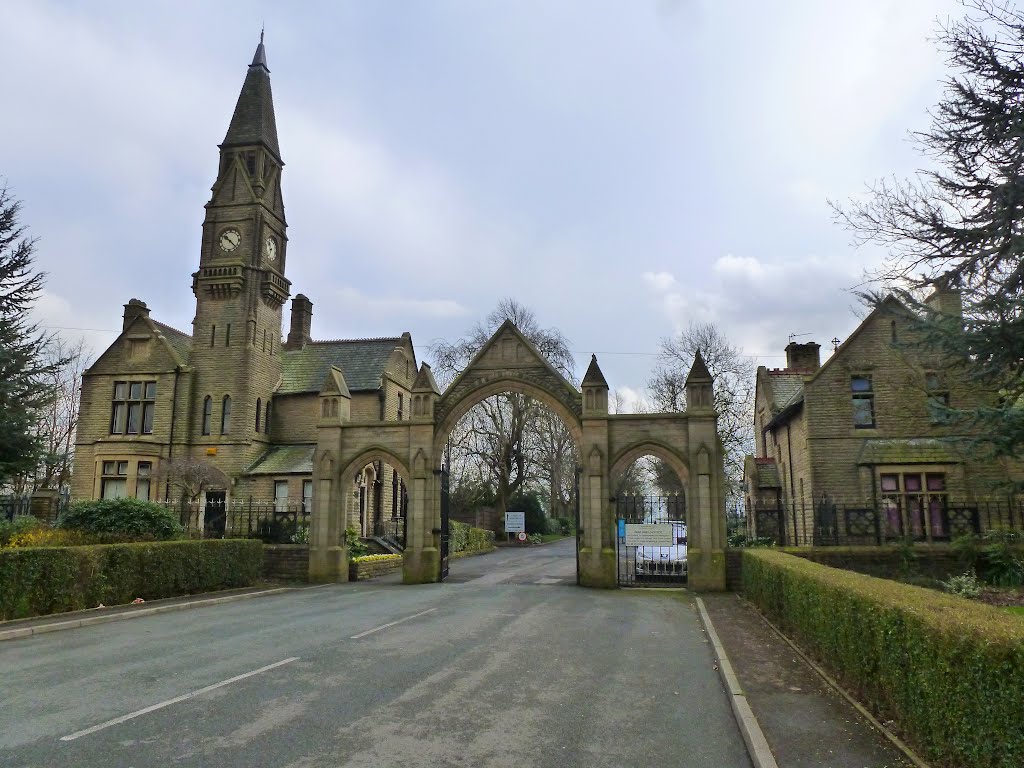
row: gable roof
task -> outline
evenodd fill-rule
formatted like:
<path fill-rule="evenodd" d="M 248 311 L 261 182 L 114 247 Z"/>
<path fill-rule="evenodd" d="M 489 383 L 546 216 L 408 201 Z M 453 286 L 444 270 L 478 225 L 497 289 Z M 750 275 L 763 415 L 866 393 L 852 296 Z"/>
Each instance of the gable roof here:
<path fill-rule="evenodd" d="M 908 307 L 890 294 L 877 304 L 874 308 L 842 343 L 836 348 L 834 352 L 810 378 L 816 378 L 837 359 L 842 357 L 851 348 L 852 344 L 873 321 L 886 312 L 897 312 L 905 315 L 914 316 L 913 311 Z"/>
<path fill-rule="evenodd" d="M 188 360 L 192 347 L 192 336 L 155 320 L 151 320 L 153 325 L 163 336 L 183 362 Z"/>
<path fill-rule="evenodd" d="M 140 336 L 153 338 L 158 346 L 166 352 L 162 364 L 168 366 L 168 370 L 187 364 L 192 345 L 191 337 L 178 330 L 154 320 L 147 314 L 139 314 L 117 337 L 93 362 L 84 373 L 85 375 L 116 372 L 109 368 L 110 356 L 121 346 L 126 343 L 126 337 L 136 338 Z M 152 360 L 147 366 L 152 367 Z"/>
<path fill-rule="evenodd" d="M 488 340 L 476 353 L 465 367 L 446 388 L 445 393 L 456 391 L 458 384 L 475 370 L 493 368 L 501 369 L 511 367 L 525 368 L 540 366 L 552 375 L 559 384 L 576 397 L 580 397 L 580 392 L 565 376 L 554 367 L 529 339 L 527 339 L 511 319 L 506 319 L 494 332 Z M 526 357 L 514 361 L 508 360 L 503 357 L 499 344 L 503 337 L 509 336 L 521 345 Z M 496 364 L 488 361 L 492 358 L 497 358 Z"/>
<path fill-rule="evenodd" d="M 282 379 L 276 394 L 293 394 L 321 391 L 327 370 L 333 365 L 341 370 L 350 391 L 366 391 L 379 389 L 386 366 L 395 348 L 404 345 L 405 341 L 402 337 L 380 338 L 310 342 L 300 349 L 282 350 Z"/>

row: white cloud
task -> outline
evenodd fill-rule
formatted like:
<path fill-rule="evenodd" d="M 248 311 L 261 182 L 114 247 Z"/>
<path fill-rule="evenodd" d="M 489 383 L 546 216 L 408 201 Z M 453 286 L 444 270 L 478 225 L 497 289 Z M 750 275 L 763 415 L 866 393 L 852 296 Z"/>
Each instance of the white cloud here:
<path fill-rule="evenodd" d="M 675 277 L 671 273 L 665 272 L 643 272 L 642 279 L 655 290 L 663 293 L 671 290 L 676 283 Z"/>

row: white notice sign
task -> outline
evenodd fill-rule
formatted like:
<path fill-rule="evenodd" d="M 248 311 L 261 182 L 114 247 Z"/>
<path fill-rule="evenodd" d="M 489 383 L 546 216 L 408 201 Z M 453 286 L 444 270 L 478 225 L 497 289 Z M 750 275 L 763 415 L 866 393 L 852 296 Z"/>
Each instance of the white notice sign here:
<path fill-rule="evenodd" d="M 673 523 L 645 524 L 627 524 L 625 526 L 625 538 L 624 542 L 625 546 L 648 547 L 657 547 L 670 546 L 674 544 Z"/>
<path fill-rule="evenodd" d="M 505 516 L 505 531 L 508 533 L 514 533 L 525 532 L 525 512 L 506 511 Z"/>

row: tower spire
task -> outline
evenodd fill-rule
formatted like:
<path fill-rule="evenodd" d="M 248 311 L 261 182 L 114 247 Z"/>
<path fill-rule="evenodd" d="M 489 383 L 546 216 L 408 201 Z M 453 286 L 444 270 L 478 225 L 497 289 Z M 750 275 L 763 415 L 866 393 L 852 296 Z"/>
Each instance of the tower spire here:
<path fill-rule="evenodd" d="M 280 156 L 271 86 L 264 42 L 264 31 L 261 30 L 260 40 L 245 78 L 222 148 L 240 146 L 264 145 L 279 161 Z"/>

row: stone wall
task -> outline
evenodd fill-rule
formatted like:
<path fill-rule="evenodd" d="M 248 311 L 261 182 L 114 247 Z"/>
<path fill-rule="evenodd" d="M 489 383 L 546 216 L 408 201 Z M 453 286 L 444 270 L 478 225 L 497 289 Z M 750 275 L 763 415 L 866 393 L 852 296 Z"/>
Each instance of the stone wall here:
<path fill-rule="evenodd" d="M 262 575 L 266 578 L 270 578 L 303 581 L 308 580 L 309 558 L 309 549 L 307 545 L 286 544 L 282 545 L 264 545 L 263 571 Z"/>
<path fill-rule="evenodd" d="M 367 560 L 349 563 L 349 581 L 356 581 L 372 579 L 402 569 L 404 559 L 400 556 L 383 560 Z"/>

